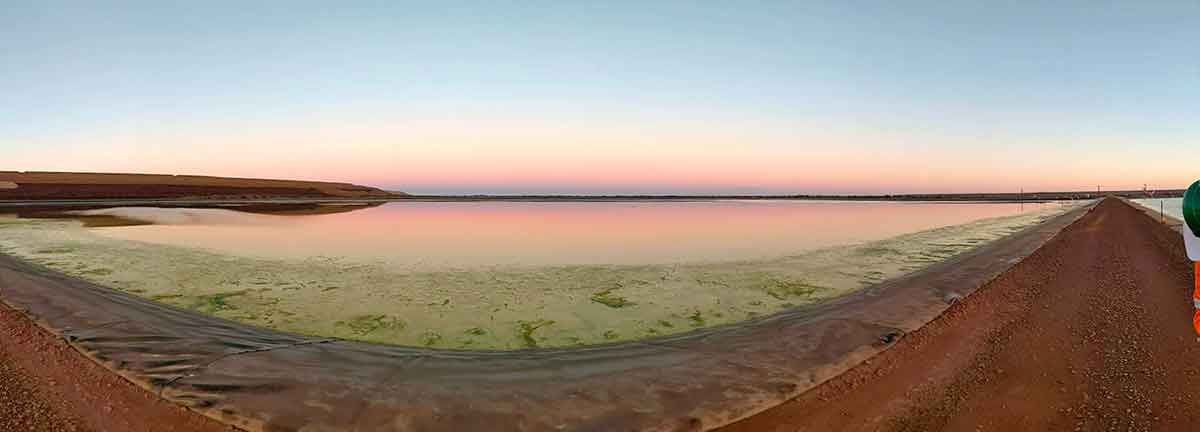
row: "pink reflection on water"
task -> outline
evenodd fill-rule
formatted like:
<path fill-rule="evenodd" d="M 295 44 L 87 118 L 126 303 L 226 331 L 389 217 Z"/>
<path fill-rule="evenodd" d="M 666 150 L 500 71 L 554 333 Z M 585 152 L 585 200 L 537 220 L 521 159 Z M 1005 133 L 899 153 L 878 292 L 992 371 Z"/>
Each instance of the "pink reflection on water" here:
<path fill-rule="evenodd" d="M 245 255 L 296 258 L 319 256 L 337 256 L 360 260 L 380 261 L 399 266 L 438 266 L 574 264 L 624 264 L 734 260 L 778 256 L 819 248 L 885 238 L 916 231 L 1039 209 L 1045 205 L 998 203 L 907 203 L 879 202 L 754 201 L 638 202 L 401 202 L 347 213 L 301 216 L 267 216 L 272 224 L 150 225 L 101 229 L 105 235 L 127 239 L 198 247 Z M 261 221 L 265 216 L 247 215 Z"/>

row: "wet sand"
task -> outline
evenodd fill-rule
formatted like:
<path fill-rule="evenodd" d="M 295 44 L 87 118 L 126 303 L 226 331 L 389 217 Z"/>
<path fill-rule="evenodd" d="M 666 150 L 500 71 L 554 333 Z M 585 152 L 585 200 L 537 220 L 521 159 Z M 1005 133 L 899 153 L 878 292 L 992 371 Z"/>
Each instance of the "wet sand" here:
<path fill-rule="evenodd" d="M 1200 386 L 1200 343 L 1190 327 L 1192 276 L 1178 233 L 1120 201 L 1110 198 L 1024 261 L 885 352 L 785 404 L 720 430 L 727 432 L 754 431 L 786 431 L 1073 430 L 1200 430 L 1200 398 L 1194 397 Z"/>
<path fill-rule="evenodd" d="M 166 401 L 128 382 L 81 355 L 64 342 L 37 326 L 22 315 L 0 302 L 0 431 L 38 431 L 155 432 L 163 431 L 198 432 L 231 431 L 236 430 Z"/>

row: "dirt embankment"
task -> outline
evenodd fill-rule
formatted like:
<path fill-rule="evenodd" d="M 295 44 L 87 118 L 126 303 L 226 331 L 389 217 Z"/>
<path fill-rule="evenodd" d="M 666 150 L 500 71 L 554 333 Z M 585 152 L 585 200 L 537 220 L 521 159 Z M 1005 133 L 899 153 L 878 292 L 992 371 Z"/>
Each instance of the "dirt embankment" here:
<path fill-rule="evenodd" d="M 1190 326 L 1192 274 L 1177 234 L 1119 200 L 1109 199 L 1030 257 L 888 351 L 788 403 L 728 427 L 722 431 L 770 431 L 1091 430 L 1200 430 L 1200 344 Z"/>
<path fill-rule="evenodd" d="M 137 387 L 89 360 L 15 311 L 0 303 L 0 431 L 39 432 L 43 431 L 152 432 L 164 431 L 199 432 L 232 431 L 236 430 L 179 407 Z"/>
<path fill-rule="evenodd" d="M 130 174 L 31 172 L 0 172 L 0 200 L 139 199 L 206 198 L 234 198 L 239 199 L 262 198 L 396 198 L 404 195 L 365 186 L 342 183 L 190 176 Z"/>

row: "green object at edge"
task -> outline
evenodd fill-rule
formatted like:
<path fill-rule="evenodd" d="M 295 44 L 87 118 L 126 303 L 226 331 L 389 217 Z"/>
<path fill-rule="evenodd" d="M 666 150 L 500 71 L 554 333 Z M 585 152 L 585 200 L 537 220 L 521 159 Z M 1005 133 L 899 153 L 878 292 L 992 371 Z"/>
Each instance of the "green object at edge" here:
<path fill-rule="evenodd" d="M 1197 237 L 1200 237 L 1200 180 L 1192 184 L 1185 193 L 1183 203 L 1183 213 L 1185 221 L 1188 226 Z"/>

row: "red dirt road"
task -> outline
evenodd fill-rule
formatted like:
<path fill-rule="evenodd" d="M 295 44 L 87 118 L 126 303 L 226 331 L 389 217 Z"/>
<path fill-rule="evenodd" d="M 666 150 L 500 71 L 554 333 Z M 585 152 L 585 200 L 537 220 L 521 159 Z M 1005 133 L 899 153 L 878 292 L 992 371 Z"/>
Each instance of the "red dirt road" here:
<path fill-rule="evenodd" d="M 1119 200 L 1108 199 L 1030 257 L 888 351 L 788 403 L 723 429 L 727 432 L 763 431 L 1098 430 L 1145 431 L 1200 430 L 1200 344 L 1191 327 L 1193 276 L 1178 234 Z"/>
<path fill-rule="evenodd" d="M 22 315 L 0 303 L 0 431 L 38 432 L 43 431 L 151 432 L 167 431 L 196 432 L 233 431 L 233 429 L 158 398 L 149 392 L 137 387 L 89 360 Z"/>

